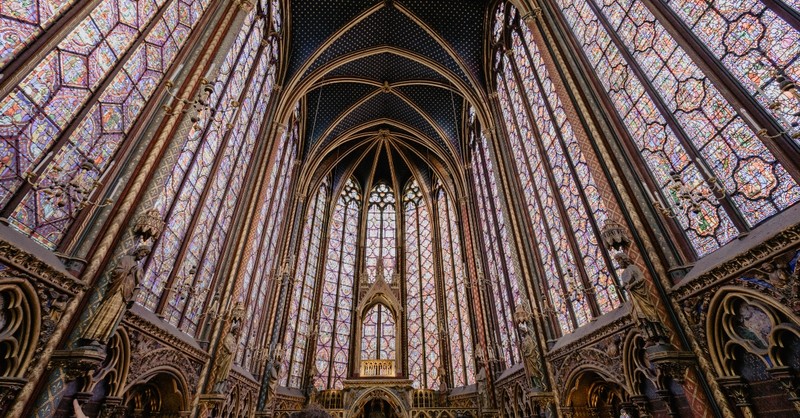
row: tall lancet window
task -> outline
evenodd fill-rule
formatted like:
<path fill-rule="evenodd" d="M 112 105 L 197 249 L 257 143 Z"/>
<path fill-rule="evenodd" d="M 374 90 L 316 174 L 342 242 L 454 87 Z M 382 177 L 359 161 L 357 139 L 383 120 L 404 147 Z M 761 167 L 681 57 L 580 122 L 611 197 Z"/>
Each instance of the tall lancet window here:
<path fill-rule="evenodd" d="M 355 180 L 348 179 L 338 199 L 332 215 L 323 282 L 319 322 L 319 332 L 316 351 L 316 367 L 318 373 L 315 378 L 315 386 L 324 389 L 341 389 L 343 379 L 347 376 L 349 353 L 356 258 L 360 212 L 362 202 L 361 193 Z"/>
<path fill-rule="evenodd" d="M 308 206 L 306 220 L 302 233 L 301 247 L 297 259 L 293 290 L 288 302 L 289 312 L 287 319 L 287 330 L 284 336 L 284 345 L 287 354 L 280 381 L 281 385 L 287 387 L 300 388 L 303 382 L 304 374 L 304 366 L 307 355 L 308 345 L 311 328 L 311 315 L 318 272 L 322 238 L 327 210 L 328 192 L 328 185 L 326 180 L 319 187 L 315 196 Z"/>
<path fill-rule="evenodd" d="M 394 360 L 395 356 L 396 332 L 395 333 L 396 320 L 391 310 L 386 306 L 379 303 L 370 308 L 365 315 L 362 324 L 362 333 L 361 360 L 368 360 L 375 359 L 384 360 Z"/>
<path fill-rule="evenodd" d="M 48 248 L 55 249 L 72 229 L 77 218 L 94 207 L 85 203 L 104 200 L 96 194 L 108 181 L 120 149 L 130 142 L 128 136 L 144 112 L 154 105 L 148 102 L 155 94 L 159 85 L 174 68 L 176 59 L 203 15 L 211 0 L 176 0 L 141 2 L 139 6 L 119 0 L 92 1 L 91 9 L 60 42 L 27 57 L 19 54 L 62 14 L 73 1 L 40 0 L 35 2 L 4 2 L 0 10 L 0 69 L 5 69 L 14 57 L 36 61 L 26 74 L 19 74 L 18 81 L 0 101 L 0 209 L 11 226 Z M 73 184 L 58 195 L 50 192 L 64 184 Z"/>
<path fill-rule="evenodd" d="M 440 353 L 435 274 L 433 251 L 433 227 L 428 205 L 416 180 L 408 182 L 403 194 L 405 229 L 405 256 L 407 328 L 408 342 L 408 372 L 415 388 L 439 389 L 439 381 Z"/>
<path fill-rule="evenodd" d="M 757 135 L 758 125 L 742 103 L 753 94 L 762 107 L 749 110 L 765 123 L 788 128 L 798 118 L 780 116 L 798 111 L 798 103 L 784 102 L 774 111 L 767 105 L 780 94 L 776 73 L 785 73 L 797 80 L 800 70 L 798 59 L 800 41 L 795 10 L 789 10 L 786 2 L 743 1 L 739 2 L 705 1 L 701 2 L 556 0 L 589 66 L 596 69 L 596 77 L 612 103 L 649 175 L 653 200 L 670 209 L 695 255 L 702 257 L 800 200 L 800 188 L 775 156 L 797 154 L 797 145 L 780 140 L 763 142 Z M 693 205 L 675 187 L 676 183 L 707 197 Z M 697 59 L 686 53 L 686 42 L 706 47 Z M 667 18 L 662 22 L 650 9 Z M 793 27 L 782 19 L 793 19 Z M 706 75 L 710 70 L 716 73 L 713 78 Z"/>
<path fill-rule="evenodd" d="M 249 16 L 222 63 L 209 104 L 222 120 L 204 120 L 193 127 L 187 135 L 173 166 L 152 186 L 158 191 L 154 206 L 166 220 L 166 228 L 156 244 L 148 261 L 138 302 L 159 314 L 185 332 L 194 335 L 198 329 L 203 307 L 212 299 L 217 268 L 244 182 L 265 119 L 252 116 L 265 113 L 274 81 L 274 63 L 278 52 L 276 39 L 262 43 L 264 25 L 253 11 Z M 290 132 L 292 144 L 296 139 L 296 128 Z"/>
<path fill-rule="evenodd" d="M 379 265 L 383 265 L 383 275 L 386 281 L 390 281 L 395 269 L 396 253 L 396 230 L 397 226 L 395 205 L 396 199 L 393 190 L 385 183 L 379 183 L 373 187 L 370 193 L 367 217 L 367 230 L 365 250 L 365 258 L 367 281 L 373 282 L 377 274 Z"/>
<path fill-rule="evenodd" d="M 516 254 L 513 249 L 513 239 L 506 224 L 502 200 L 504 196 L 499 189 L 489 146 L 485 136 L 480 132 L 473 109 L 470 109 L 470 134 L 472 153 L 473 183 L 477 193 L 478 214 L 483 242 L 486 251 L 487 265 L 487 275 L 493 290 L 495 305 L 491 311 L 496 313 L 497 333 L 502 346 L 502 356 L 507 368 L 521 360 L 519 353 L 513 316 L 515 309 L 521 301 Z"/>
<path fill-rule="evenodd" d="M 453 385 L 457 387 L 473 384 L 475 380 L 475 369 L 470 321 L 469 306 L 471 302 L 470 290 L 466 285 L 466 274 L 460 239 L 460 228 L 454 206 L 443 188 L 439 186 L 437 193 L 437 207 L 439 226 L 439 236 L 441 244 L 441 258 L 445 295 L 445 304 L 447 308 L 447 327 L 450 347 Z"/>
<path fill-rule="evenodd" d="M 498 52 L 496 77 L 498 97 L 517 171 L 524 193 L 537 247 L 548 287 L 548 295 L 555 310 L 562 333 L 569 333 L 575 328 L 586 324 L 595 316 L 609 312 L 620 305 L 620 295 L 612 262 L 600 246 L 599 229 L 607 219 L 607 210 L 575 137 L 574 132 L 537 47 L 528 28 L 515 22 L 516 12 L 511 5 L 507 5 L 511 27 L 494 32 L 510 37 L 510 55 Z M 496 25 L 503 29 L 506 17 L 502 6 L 498 13 Z"/>

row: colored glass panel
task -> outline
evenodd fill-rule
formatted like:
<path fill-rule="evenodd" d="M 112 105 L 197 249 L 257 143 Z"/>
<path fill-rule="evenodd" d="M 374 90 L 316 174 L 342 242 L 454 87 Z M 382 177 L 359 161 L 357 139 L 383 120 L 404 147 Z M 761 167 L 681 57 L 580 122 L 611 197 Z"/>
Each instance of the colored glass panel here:
<path fill-rule="evenodd" d="M 342 379 L 346 377 L 349 354 L 349 346 L 356 255 L 361 198 L 360 193 L 354 180 L 348 179 L 339 197 L 330 221 L 330 231 L 322 291 L 319 321 L 319 331 L 316 354 L 316 367 L 318 373 L 315 377 L 315 386 L 322 389 L 342 389 Z"/>
<path fill-rule="evenodd" d="M 761 103 L 764 109 L 772 113 L 773 117 L 781 123 L 784 129 L 794 129 L 793 124 L 800 123 L 800 101 L 788 100 L 782 97 L 779 84 L 776 80 L 775 73 L 784 73 L 794 80 L 800 80 L 800 33 L 776 13 L 758 0 L 725 1 L 689 0 L 668 0 L 664 1 L 706 46 L 743 87 Z M 780 107 L 773 109 L 772 102 L 780 97 Z"/>
<path fill-rule="evenodd" d="M 440 188 L 437 198 L 437 207 L 439 222 L 439 233 L 442 246 L 441 257 L 443 274 L 445 306 L 450 307 L 447 311 L 447 326 L 449 337 L 453 385 L 457 387 L 473 384 L 475 380 L 475 370 L 470 323 L 468 289 L 464 283 L 466 279 L 461 248 L 457 216 L 447 195 L 444 190 Z"/>
<path fill-rule="evenodd" d="M 102 2 L 0 102 L 0 136 L 4 150 L 12 159 L 4 162 L 0 176 L 0 204 L 5 204 L 24 182 L 23 175 L 52 154 L 52 159 L 38 178 L 38 186 L 27 194 L 9 219 L 11 225 L 48 248 L 55 248 L 82 208 L 80 201 L 88 200 L 102 183 L 127 135 L 201 16 L 208 0 L 174 0 L 164 6 L 151 0 L 140 0 L 137 8 L 116 0 Z M 63 147 L 52 150 L 53 144 L 72 123 L 86 102 L 94 95 L 98 95 Z M 70 188 L 64 195 L 54 197 L 48 188 L 76 182 L 83 186 Z M 115 68 L 120 68 L 104 87 L 100 85 Z"/>
<path fill-rule="evenodd" d="M 440 360 L 436 289 L 434 271 L 432 224 L 429 211 L 417 181 L 415 180 L 407 185 L 403 195 L 405 211 L 405 225 L 406 295 L 407 328 L 408 342 L 408 360 L 409 376 L 415 388 L 438 389 Z"/>

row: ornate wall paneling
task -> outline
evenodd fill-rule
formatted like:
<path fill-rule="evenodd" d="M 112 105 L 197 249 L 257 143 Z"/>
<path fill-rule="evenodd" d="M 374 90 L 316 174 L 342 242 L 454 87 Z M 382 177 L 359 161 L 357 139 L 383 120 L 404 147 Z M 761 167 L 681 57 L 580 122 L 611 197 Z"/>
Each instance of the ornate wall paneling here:
<path fill-rule="evenodd" d="M 31 397 L 34 387 L 28 383 L 37 381 L 45 371 L 46 363 L 64 331 L 57 326 L 65 315 L 69 316 L 86 287 L 81 281 L 68 273 L 64 269 L 42 261 L 49 258 L 29 252 L 0 237 L 0 349 L 4 354 L 4 359 L 0 372 L 0 412 L 13 416 L 20 414 L 25 401 Z M 59 263 L 53 256 L 51 262 Z"/>
<path fill-rule="evenodd" d="M 796 363 L 797 353 L 796 337 L 800 307 L 798 300 L 798 243 L 800 239 L 800 224 L 783 230 L 742 252 L 695 275 L 691 274 L 673 290 L 672 295 L 682 308 L 686 319 L 706 352 L 705 358 L 716 377 L 721 396 L 725 396 L 737 413 L 746 416 L 771 412 L 792 411 L 799 406 L 793 403 L 797 397 L 796 374 L 800 369 Z"/>

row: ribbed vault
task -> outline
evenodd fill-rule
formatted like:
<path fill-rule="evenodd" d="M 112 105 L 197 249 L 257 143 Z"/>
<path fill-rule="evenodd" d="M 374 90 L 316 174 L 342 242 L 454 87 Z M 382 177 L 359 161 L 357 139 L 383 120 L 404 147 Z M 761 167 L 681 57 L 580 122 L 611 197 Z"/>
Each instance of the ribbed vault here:
<path fill-rule="evenodd" d="M 437 171 L 454 174 L 462 156 L 467 106 L 485 102 L 484 58 L 489 2 L 476 0 L 450 1 L 407 0 L 392 1 L 337 0 L 329 2 L 290 2 L 287 38 L 289 56 L 283 75 L 287 93 L 284 97 L 284 108 L 299 100 L 303 103 L 303 158 L 306 172 L 315 179 L 330 172 L 363 170 L 362 159 L 383 158 L 382 163 L 390 162 L 397 173 L 378 173 L 387 179 Z"/>

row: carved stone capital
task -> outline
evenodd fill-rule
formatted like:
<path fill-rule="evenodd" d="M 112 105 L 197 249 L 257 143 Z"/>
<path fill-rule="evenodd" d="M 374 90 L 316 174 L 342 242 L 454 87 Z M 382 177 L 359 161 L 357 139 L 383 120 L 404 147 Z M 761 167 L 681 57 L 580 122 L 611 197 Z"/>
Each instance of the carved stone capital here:
<path fill-rule="evenodd" d="M 83 347 L 71 350 L 58 350 L 54 351 L 47 368 L 50 369 L 60 368 L 64 372 L 66 382 L 73 381 L 80 377 L 85 376 L 97 370 L 106 357 L 106 351 L 102 348 L 96 348 Z"/>
<path fill-rule="evenodd" d="M 669 378 L 680 384 L 684 383 L 688 369 L 695 364 L 695 355 L 689 352 L 674 350 L 672 346 L 654 345 L 646 349 L 648 360 L 656 366 L 660 378 Z"/>
<path fill-rule="evenodd" d="M 0 414 L 4 414 L 9 407 L 11 406 L 21 390 L 27 382 L 27 379 L 18 378 L 0 377 Z"/>
<path fill-rule="evenodd" d="M 747 383 L 739 376 L 718 377 L 717 381 L 729 397 L 729 398 L 733 400 L 736 406 L 743 409 L 750 408 L 751 404 L 749 400 L 749 389 Z"/>

